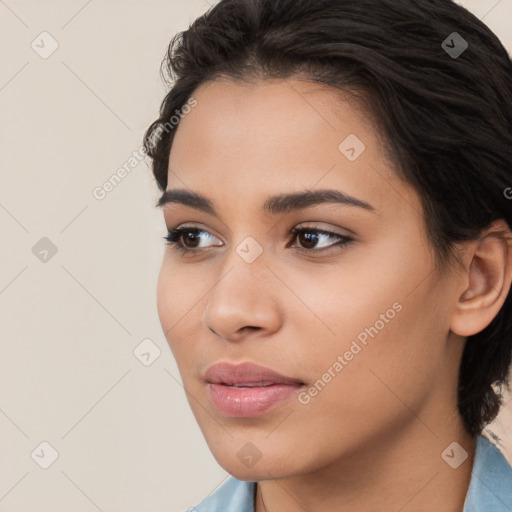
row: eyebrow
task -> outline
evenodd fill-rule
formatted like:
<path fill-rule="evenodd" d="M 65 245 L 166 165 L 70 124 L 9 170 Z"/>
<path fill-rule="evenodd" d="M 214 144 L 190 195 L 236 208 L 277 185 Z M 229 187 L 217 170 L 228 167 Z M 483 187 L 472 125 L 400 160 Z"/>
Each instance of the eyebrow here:
<path fill-rule="evenodd" d="M 334 203 L 357 207 L 373 212 L 377 211 L 373 206 L 368 203 L 340 191 L 331 189 L 322 189 L 324 190 L 306 191 L 288 194 L 281 194 L 269 197 L 263 204 L 263 211 L 273 214 L 278 214 L 303 209 L 317 205 L 323 204 Z M 201 194 L 195 193 L 185 189 L 167 189 L 161 196 L 156 206 L 160 208 L 167 204 L 181 204 L 192 208 L 197 209 L 212 215 L 219 216 L 211 200 Z"/>

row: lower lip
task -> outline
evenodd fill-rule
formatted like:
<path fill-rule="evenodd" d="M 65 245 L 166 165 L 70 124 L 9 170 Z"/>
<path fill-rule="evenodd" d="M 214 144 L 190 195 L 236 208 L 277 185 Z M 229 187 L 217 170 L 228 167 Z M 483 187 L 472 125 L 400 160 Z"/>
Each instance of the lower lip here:
<path fill-rule="evenodd" d="M 280 384 L 276 384 L 268 386 L 261 386 L 238 388 L 228 386 L 228 385 L 209 383 L 209 393 L 212 401 L 216 408 L 224 415 L 234 417 L 251 417 L 259 415 L 263 413 L 275 404 L 295 394 L 302 386 L 296 385 Z"/>

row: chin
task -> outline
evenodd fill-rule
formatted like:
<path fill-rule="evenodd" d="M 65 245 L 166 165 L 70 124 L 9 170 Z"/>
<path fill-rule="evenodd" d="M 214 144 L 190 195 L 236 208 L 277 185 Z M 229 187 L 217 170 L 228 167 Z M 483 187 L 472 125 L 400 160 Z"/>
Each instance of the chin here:
<path fill-rule="evenodd" d="M 261 458 L 250 460 L 251 459 L 244 460 L 245 457 L 243 451 L 241 456 L 236 455 L 227 457 L 225 452 L 219 453 L 212 452 L 218 464 L 227 472 L 239 480 L 250 481 L 261 481 L 287 477 L 300 472 L 299 468 L 295 468 L 290 465 L 290 461 L 282 454 L 270 454 L 266 458 L 262 453 Z"/>

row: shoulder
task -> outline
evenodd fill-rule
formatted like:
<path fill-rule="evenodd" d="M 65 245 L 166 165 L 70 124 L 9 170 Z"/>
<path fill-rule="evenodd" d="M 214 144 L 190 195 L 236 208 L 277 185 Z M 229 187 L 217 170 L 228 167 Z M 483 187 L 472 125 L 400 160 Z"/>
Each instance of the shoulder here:
<path fill-rule="evenodd" d="M 475 457 L 469 486 L 463 510 L 463 512 L 485 512 L 491 510 L 494 512 L 510 512 L 512 509 L 512 468 L 503 455 L 485 436 L 478 436 L 476 440 L 476 446 Z"/>
<path fill-rule="evenodd" d="M 224 483 L 219 488 L 198 504 L 180 512 L 254 512 L 254 494 L 256 487 L 256 482 L 241 481 L 230 475 Z"/>

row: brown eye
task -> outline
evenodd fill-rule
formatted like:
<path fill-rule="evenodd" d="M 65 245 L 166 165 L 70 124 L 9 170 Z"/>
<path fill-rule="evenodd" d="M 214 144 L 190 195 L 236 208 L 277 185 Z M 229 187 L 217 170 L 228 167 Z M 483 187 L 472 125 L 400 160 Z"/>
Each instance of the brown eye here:
<path fill-rule="evenodd" d="M 163 238 L 167 241 L 167 245 L 171 245 L 175 246 L 177 250 L 184 252 L 197 252 L 205 247 L 200 245 L 201 243 L 201 234 L 209 235 L 202 238 L 216 238 L 207 231 L 203 229 L 195 227 L 181 227 L 169 231 L 167 235 Z"/>
<path fill-rule="evenodd" d="M 314 248 L 316 253 L 323 250 L 327 250 L 335 246 L 338 247 L 344 247 L 354 240 L 341 234 L 315 228 L 295 228 L 290 232 L 296 238 L 300 245 L 299 249 L 303 249 L 312 252 Z M 330 244 L 328 243 L 322 247 L 318 248 L 318 244 L 330 239 L 338 240 L 335 242 Z"/>

